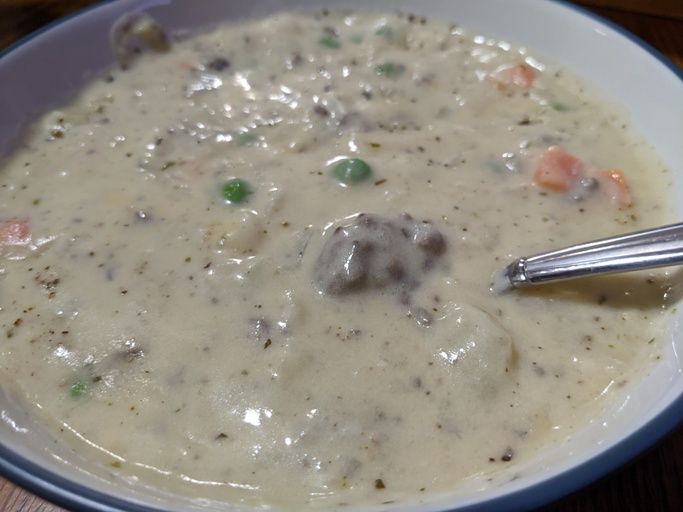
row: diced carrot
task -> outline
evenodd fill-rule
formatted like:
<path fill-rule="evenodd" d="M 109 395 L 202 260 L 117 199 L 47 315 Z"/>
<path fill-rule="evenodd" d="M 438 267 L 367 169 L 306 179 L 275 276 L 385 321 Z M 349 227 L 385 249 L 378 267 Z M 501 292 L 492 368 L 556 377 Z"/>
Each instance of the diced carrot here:
<path fill-rule="evenodd" d="M 29 243 L 31 239 L 31 235 L 27 218 L 16 218 L 4 221 L 0 221 L 0 247 L 11 246 L 25 245 Z"/>
<path fill-rule="evenodd" d="M 532 87 L 534 83 L 536 78 L 536 74 L 534 70 L 530 67 L 526 65 L 519 65 L 512 68 L 511 74 L 511 81 L 513 85 L 524 88 L 528 88 Z"/>
<path fill-rule="evenodd" d="M 533 180 L 536 185 L 549 190 L 561 192 L 569 190 L 584 174 L 584 164 L 576 157 L 556 146 L 552 146 L 545 151 L 541 156 L 534 169 Z"/>
<path fill-rule="evenodd" d="M 617 170 L 605 170 L 599 172 L 598 177 L 601 188 L 604 192 L 621 210 L 629 207 L 634 203 L 627 183 L 621 171 Z"/>
<path fill-rule="evenodd" d="M 500 84 L 507 86 L 512 86 L 527 89 L 532 87 L 536 78 L 536 73 L 533 68 L 525 64 L 521 64 L 513 66 L 505 67 L 500 69 L 493 74 L 493 78 Z"/>

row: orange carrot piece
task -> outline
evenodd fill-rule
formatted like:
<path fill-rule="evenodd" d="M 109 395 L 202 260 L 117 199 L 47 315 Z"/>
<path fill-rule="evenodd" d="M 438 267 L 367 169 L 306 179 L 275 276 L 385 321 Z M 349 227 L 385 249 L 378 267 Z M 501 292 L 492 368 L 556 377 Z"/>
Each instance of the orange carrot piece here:
<path fill-rule="evenodd" d="M 493 78 L 500 84 L 507 86 L 513 86 L 525 89 L 528 89 L 532 87 L 536 78 L 536 73 L 534 69 L 524 63 L 517 65 L 503 68 L 494 73 Z"/>
<path fill-rule="evenodd" d="M 599 172 L 598 179 L 602 189 L 614 204 L 615 204 L 621 209 L 629 208 L 633 203 L 632 195 L 631 195 L 629 187 L 624 177 L 622 171 L 611 169 Z"/>
<path fill-rule="evenodd" d="M 16 218 L 0 222 L 0 247 L 7 246 L 12 246 L 25 245 L 30 242 L 31 236 L 27 218 Z"/>
<path fill-rule="evenodd" d="M 513 68 L 511 72 L 511 80 L 513 85 L 524 88 L 531 88 L 535 82 L 536 76 L 536 72 L 530 67 L 526 65 L 518 65 Z"/>
<path fill-rule="evenodd" d="M 552 146 L 545 151 L 541 156 L 535 167 L 533 177 L 533 182 L 539 187 L 550 190 L 560 192 L 569 190 L 584 174 L 584 164 L 576 157 L 556 146 Z"/>

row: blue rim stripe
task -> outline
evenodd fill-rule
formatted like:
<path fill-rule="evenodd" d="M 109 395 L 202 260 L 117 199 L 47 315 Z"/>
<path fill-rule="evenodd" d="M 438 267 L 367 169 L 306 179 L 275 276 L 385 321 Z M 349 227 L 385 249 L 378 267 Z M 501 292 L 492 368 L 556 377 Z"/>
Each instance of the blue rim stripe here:
<path fill-rule="evenodd" d="M 683 421 L 683 396 L 676 399 L 664 412 L 621 441 L 600 454 L 569 470 L 552 478 L 487 502 L 488 509 L 499 511 L 526 510 L 558 499 L 590 483 L 612 471 L 654 444 Z M 26 459 L 0 443 L 0 473 L 10 480 L 33 493 L 75 512 L 163 512 L 162 509 L 141 505 L 89 488 L 50 471 Z M 683 82 L 683 70 L 651 45 L 619 25 L 585 8 L 572 3 L 568 0 L 546 0 L 573 11 L 608 27 L 649 54 L 666 67 Z M 10 53 L 45 32 L 75 18 L 117 0 L 100 0 L 94 4 L 56 20 L 19 39 L 0 51 L 0 61 Z M 484 504 L 476 504 L 464 509 L 481 509 Z"/>
<path fill-rule="evenodd" d="M 129 501 L 91 489 L 51 471 L 20 456 L 4 445 L 0 443 L 0 473 L 7 478 L 21 487 L 66 509 L 75 512 L 164 512 L 164 510 L 135 504 Z"/>

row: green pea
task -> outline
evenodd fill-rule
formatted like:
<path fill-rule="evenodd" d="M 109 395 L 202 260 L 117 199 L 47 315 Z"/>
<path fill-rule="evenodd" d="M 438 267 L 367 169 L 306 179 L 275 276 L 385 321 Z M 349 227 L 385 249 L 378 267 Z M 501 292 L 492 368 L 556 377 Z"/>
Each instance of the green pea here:
<path fill-rule="evenodd" d="M 360 159 L 352 158 L 354 159 L 345 159 L 337 163 L 332 169 L 332 173 L 338 181 L 345 185 L 351 185 L 368 179 L 372 173 L 370 166 L 364 161 Z"/>
<path fill-rule="evenodd" d="M 560 112 L 566 112 L 569 110 L 568 106 L 564 104 L 559 102 L 554 102 L 556 103 L 552 103 L 552 108 L 557 111 Z"/>
<path fill-rule="evenodd" d="M 84 380 L 80 378 L 76 378 L 72 383 L 69 388 L 69 396 L 74 399 L 78 399 L 87 393 L 89 389 L 88 383 Z"/>
<path fill-rule="evenodd" d="M 375 31 L 375 35 L 383 37 L 386 39 L 392 39 L 393 37 L 393 29 L 388 25 L 384 25 L 380 27 Z"/>
<path fill-rule="evenodd" d="M 241 203 L 246 201 L 248 197 L 252 192 L 247 182 L 238 178 L 234 178 L 225 183 L 222 188 L 222 195 L 226 202 L 233 204 Z"/>
<path fill-rule="evenodd" d="M 383 76 L 390 78 L 395 78 L 401 75 L 405 70 L 405 65 L 388 62 L 387 63 L 379 64 L 375 67 L 375 71 L 378 75 Z"/>
<path fill-rule="evenodd" d="M 339 41 L 336 37 L 327 35 L 323 37 L 319 40 L 319 44 L 324 47 L 326 48 L 333 49 L 339 49 L 341 45 Z"/>

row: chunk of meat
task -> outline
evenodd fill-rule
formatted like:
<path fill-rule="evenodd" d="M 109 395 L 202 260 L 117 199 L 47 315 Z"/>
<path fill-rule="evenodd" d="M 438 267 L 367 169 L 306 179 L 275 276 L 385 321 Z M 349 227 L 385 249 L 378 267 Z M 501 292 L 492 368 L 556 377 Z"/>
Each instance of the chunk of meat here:
<path fill-rule="evenodd" d="M 605 170 L 598 173 L 597 178 L 601 186 L 601 190 L 608 196 L 613 203 L 617 205 L 621 210 L 630 207 L 633 203 L 632 195 L 622 172 L 617 170 Z"/>
<path fill-rule="evenodd" d="M 333 295 L 339 295 L 371 289 L 381 289 L 392 286 L 403 291 L 417 288 L 423 275 L 431 269 L 436 261 L 446 251 L 446 241 L 440 231 L 429 222 L 420 222 L 405 214 L 397 219 L 388 219 L 374 214 L 360 214 L 349 224 L 337 227 L 327 240 L 315 264 L 314 279 L 322 292 Z"/>
<path fill-rule="evenodd" d="M 511 86 L 524 89 L 528 89 L 532 87 L 536 78 L 536 70 L 525 64 L 518 64 L 520 65 L 508 66 L 498 69 L 492 76 L 495 81 L 504 87 Z"/>
<path fill-rule="evenodd" d="M 121 66 L 125 68 L 131 63 L 134 58 L 144 50 L 151 50 L 157 52 L 165 52 L 169 50 L 170 44 L 166 32 L 156 20 L 147 14 L 138 12 L 125 14 L 114 23 L 110 32 L 110 43 L 113 51 Z"/>
<path fill-rule="evenodd" d="M 28 219 L 24 217 L 22 218 L 17 218 L 4 221 L 0 221 L 0 247 L 22 246 L 30 244 L 31 236 Z"/>
<path fill-rule="evenodd" d="M 538 186 L 545 189 L 562 192 L 567 191 L 573 187 L 577 181 L 581 179 L 585 172 L 585 166 L 581 160 L 557 146 L 552 146 L 543 153 L 538 161 L 534 170 L 533 179 L 534 183 Z"/>

